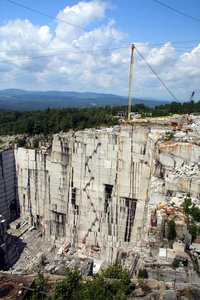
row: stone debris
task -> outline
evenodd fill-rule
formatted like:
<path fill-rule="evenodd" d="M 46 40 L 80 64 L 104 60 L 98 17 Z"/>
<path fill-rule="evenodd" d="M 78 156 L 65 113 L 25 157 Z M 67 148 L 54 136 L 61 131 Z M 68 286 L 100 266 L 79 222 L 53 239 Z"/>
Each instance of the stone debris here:
<path fill-rule="evenodd" d="M 199 181 L 200 179 L 200 163 L 198 162 L 196 163 L 192 163 L 190 166 L 188 165 L 183 164 L 183 165 L 175 169 L 168 169 L 165 175 L 165 181 L 168 182 L 172 180 L 174 180 L 175 181 L 180 179 L 180 177 L 184 177 L 184 178 L 192 180 L 196 180 Z"/>

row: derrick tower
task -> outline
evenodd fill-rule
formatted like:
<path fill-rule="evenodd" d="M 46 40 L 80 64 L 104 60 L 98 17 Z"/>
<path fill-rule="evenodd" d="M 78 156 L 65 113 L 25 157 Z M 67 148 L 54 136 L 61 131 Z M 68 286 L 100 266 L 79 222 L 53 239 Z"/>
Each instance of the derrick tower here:
<path fill-rule="evenodd" d="M 131 106 L 132 94 L 132 89 L 133 73 L 133 64 L 134 58 L 133 60 L 134 55 L 134 51 L 135 47 L 134 44 L 132 44 L 131 49 L 131 55 L 130 70 L 129 86 L 129 94 L 128 109 L 128 121 L 130 121 Z"/>

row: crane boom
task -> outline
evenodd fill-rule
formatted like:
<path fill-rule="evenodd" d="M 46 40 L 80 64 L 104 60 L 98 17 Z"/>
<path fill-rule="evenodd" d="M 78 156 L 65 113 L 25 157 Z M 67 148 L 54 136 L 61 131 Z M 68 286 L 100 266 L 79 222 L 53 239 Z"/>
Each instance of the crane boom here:
<path fill-rule="evenodd" d="M 195 92 L 193 91 L 190 97 L 189 102 L 191 103 L 193 101 Z"/>

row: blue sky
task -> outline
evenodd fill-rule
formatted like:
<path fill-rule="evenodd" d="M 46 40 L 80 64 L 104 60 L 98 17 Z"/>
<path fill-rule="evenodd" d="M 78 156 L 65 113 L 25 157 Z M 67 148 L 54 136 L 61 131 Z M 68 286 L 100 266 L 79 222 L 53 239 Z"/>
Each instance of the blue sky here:
<path fill-rule="evenodd" d="M 177 99 L 187 101 L 194 90 L 195 92 L 195 100 L 200 100 L 200 4 L 199 0 L 188 1 L 184 0 L 166 0 L 156 1 L 152 0 L 106 1 L 97 0 L 85 1 L 47 1 L 15 0 L 15 4 L 9 1 L 1 0 L 0 5 L 0 74 L 1 78 L 0 89 L 11 88 L 19 88 L 29 90 L 61 90 L 83 92 L 111 93 L 128 96 L 131 43 L 135 44 L 136 48 L 134 56 L 133 97 L 164 99 L 175 101 L 171 95 L 158 79 L 155 74 L 161 79 L 175 97 Z M 155 73 L 153 73 L 139 54 L 140 52 Z"/>

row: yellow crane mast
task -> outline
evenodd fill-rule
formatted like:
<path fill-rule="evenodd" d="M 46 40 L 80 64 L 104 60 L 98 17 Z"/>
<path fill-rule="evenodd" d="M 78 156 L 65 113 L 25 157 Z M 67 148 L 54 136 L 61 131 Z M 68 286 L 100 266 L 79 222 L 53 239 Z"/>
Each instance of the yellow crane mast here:
<path fill-rule="evenodd" d="M 128 121 L 130 121 L 131 106 L 132 94 L 132 88 L 133 72 L 133 66 L 134 48 L 135 48 L 134 44 L 132 44 L 131 49 L 131 56 L 130 71 L 129 87 L 129 94 L 128 109 Z"/>

